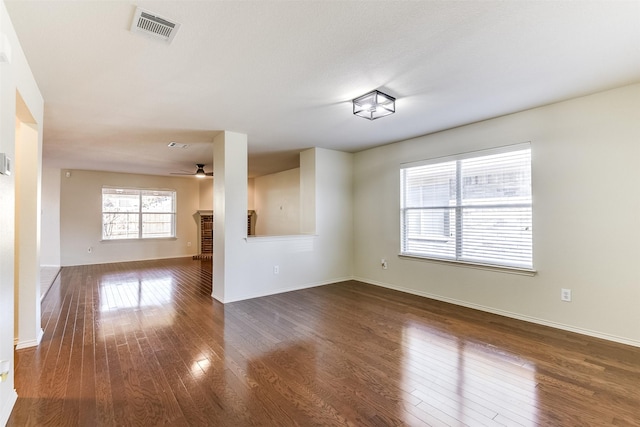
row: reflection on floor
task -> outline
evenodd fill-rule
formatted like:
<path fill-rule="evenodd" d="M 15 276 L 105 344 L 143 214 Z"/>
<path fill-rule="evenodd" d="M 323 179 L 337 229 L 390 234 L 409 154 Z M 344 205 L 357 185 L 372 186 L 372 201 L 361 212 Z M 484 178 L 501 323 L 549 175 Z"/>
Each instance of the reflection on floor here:
<path fill-rule="evenodd" d="M 65 267 L 42 303 L 43 339 L 38 347 L 16 351 L 15 386 L 19 397 L 7 426 L 270 426 L 467 426 L 640 426 L 640 349 L 472 310 L 352 281 L 344 282 L 223 305 L 211 298 L 212 262 L 180 259 Z"/>

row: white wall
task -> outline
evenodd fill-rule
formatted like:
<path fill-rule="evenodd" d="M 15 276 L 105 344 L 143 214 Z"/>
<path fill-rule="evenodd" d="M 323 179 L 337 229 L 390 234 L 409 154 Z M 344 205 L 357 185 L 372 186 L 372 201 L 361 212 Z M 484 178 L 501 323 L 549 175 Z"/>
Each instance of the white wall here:
<path fill-rule="evenodd" d="M 260 177 L 254 178 L 254 208 L 257 214 L 256 235 L 288 235 L 300 233 L 300 168 L 293 169 Z"/>
<path fill-rule="evenodd" d="M 622 88 L 535 109 L 357 153 L 355 157 L 355 276 L 364 281 L 485 310 L 632 344 L 640 346 L 640 271 L 636 267 L 640 254 L 640 199 L 638 191 L 640 180 L 640 84 Z M 529 277 L 399 257 L 399 163 L 512 144 L 531 140 L 532 152 L 534 244 L 534 267 L 538 272 L 536 276 Z M 569 303 L 560 301 L 560 288 L 572 288 L 574 300 Z M 381 270 L 380 258 L 388 259 L 388 270 Z"/>
<path fill-rule="evenodd" d="M 43 266 L 49 266 L 58 267 L 61 265 L 60 244 L 60 195 L 61 173 L 60 169 L 55 168 L 43 167 L 42 172 L 42 196 L 41 253 L 40 264 Z"/>
<path fill-rule="evenodd" d="M 4 425 L 8 419 L 17 395 L 14 389 L 13 364 L 14 324 L 14 260 L 15 238 L 14 228 L 15 200 L 15 176 L 0 175 L 0 253 L 0 360 L 9 360 L 11 364 L 11 371 L 7 381 L 0 383 L 0 425 Z M 44 102 L 20 46 L 17 36 L 8 16 L 4 2 L 0 2 L 0 37 L 6 36 L 11 52 L 11 63 L 0 63 L 0 153 L 5 153 L 13 160 L 15 159 L 16 119 L 18 113 L 16 109 L 16 93 L 19 92 L 27 108 L 37 124 L 38 135 L 41 142 Z"/>
<path fill-rule="evenodd" d="M 243 240 L 237 250 L 227 254 L 228 259 L 231 255 L 240 259 L 232 265 L 243 265 L 233 272 L 233 282 L 226 285 L 223 302 L 229 302 L 335 282 L 352 278 L 353 242 L 353 226 L 352 215 L 353 185 L 352 180 L 353 154 L 316 148 L 302 154 L 310 152 L 314 156 L 305 156 L 313 162 L 301 162 L 301 168 L 313 168 L 312 172 L 301 170 L 300 175 L 303 180 L 301 186 L 313 185 L 315 189 L 315 235 L 252 237 Z M 273 274 L 276 264 L 279 268 L 279 274 Z M 308 193 L 313 193 L 312 189 L 307 188 Z M 214 293 L 217 284 L 214 280 Z"/>
<path fill-rule="evenodd" d="M 61 172 L 61 262 L 63 266 L 104 263 L 191 256 L 197 254 L 197 230 L 199 226 L 194 215 L 200 207 L 198 180 L 190 178 L 167 177 L 90 171 L 70 170 L 71 176 L 66 178 L 66 169 Z M 173 189 L 177 191 L 177 212 L 176 239 L 150 239 L 139 241 L 132 240 L 120 241 L 101 241 L 101 190 L 104 185 L 113 186 Z M 92 252 L 88 253 L 88 247 L 92 247 Z"/>
<path fill-rule="evenodd" d="M 243 262 L 242 249 L 242 242 L 247 236 L 247 216 L 248 194 L 247 175 L 248 171 L 247 160 L 248 146 L 246 134 L 225 131 L 215 135 L 213 143 L 214 153 L 213 158 L 215 177 L 214 187 L 213 280 L 213 287 L 212 296 L 222 302 L 227 302 L 227 290 L 235 287 L 243 269 L 253 268 Z"/>

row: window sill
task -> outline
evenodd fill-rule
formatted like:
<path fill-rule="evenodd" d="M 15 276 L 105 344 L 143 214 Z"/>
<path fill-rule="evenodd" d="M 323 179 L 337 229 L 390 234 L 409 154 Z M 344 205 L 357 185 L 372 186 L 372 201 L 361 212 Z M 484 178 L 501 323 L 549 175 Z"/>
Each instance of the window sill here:
<path fill-rule="evenodd" d="M 299 240 L 303 239 L 314 238 L 318 236 L 315 234 L 297 234 L 295 235 L 257 235 L 247 236 L 245 239 L 247 243 L 255 243 L 272 241 L 295 240 Z"/>
<path fill-rule="evenodd" d="M 536 275 L 537 271 L 533 269 L 499 266 L 487 264 L 476 263 L 465 261 L 452 260 L 435 258 L 426 257 L 415 255 L 403 254 L 399 254 L 399 257 L 411 260 L 430 262 L 441 264 L 457 265 L 457 266 L 497 272 L 520 275 L 532 277 Z"/>
<path fill-rule="evenodd" d="M 160 237 L 158 238 L 139 238 L 117 239 L 104 239 L 100 240 L 100 243 L 106 243 L 127 242 L 137 242 L 160 241 L 170 241 L 177 240 L 177 237 Z"/>

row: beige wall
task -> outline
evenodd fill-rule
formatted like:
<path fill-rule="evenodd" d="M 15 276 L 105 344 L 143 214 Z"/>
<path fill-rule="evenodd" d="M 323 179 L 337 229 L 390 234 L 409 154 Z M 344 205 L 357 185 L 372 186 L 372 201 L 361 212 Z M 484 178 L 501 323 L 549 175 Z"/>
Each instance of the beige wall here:
<path fill-rule="evenodd" d="M 200 199 L 199 202 L 201 210 L 213 210 L 213 193 L 214 179 L 198 179 L 199 187 L 199 195 Z M 248 209 L 253 211 L 254 207 L 254 179 L 249 177 L 248 182 Z"/>
<path fill-rule="evenodd" d="M 249 178 L 248 181 L 248 196 L 247 205 L 248 210 L 255 210 L 255 178 Z"/>
<path fill-rule="evenodd" d="M 254 183 L 254 208 L 257 214 L 256 235 L 288 235 L 300 233 L 300 168 L 290 170 L 255 178 Z"/>
<path fill-rule="evenodd" d="M 482 122 L 357 153 L 355 157 L 355 276 L 361 280 L 484 310 L 628 343 L 640 346 L 640 271 L 636 267 L 640 254 L 640 199 L 638 195 L 640 147 L 640 85 L 634 85 Z M 399 257 L 399 167 L 401 163 L 512 144 L 531 140 L 533 181 L 534 265 L 539 274 L 530 277 Z M 560 300 L 560 288 L 572 288 L 574 301 L 567 303 Z M 380 258 L 388 259 L 388 270 L 382 270 Z"/>
<path fill-rule="evenodd" d="M 59 267 L 61 264 L 60 249 L 60 194 L 61 174 L 60 169 L 54 168 L 43 167 L 42 172 L 42 205 L 41 248 L 41 255 L 40 264 L 43 266 L 50 266 Z"/>
<path fill-rule="evenodd" d="M 16 315 L 14 316 L 15 326 L 16 350 L 37 345 L 42 337 L 40 296 L 41 292 L 40 274 L 41 200 L 41 175 L 42 141 L 40 130 L 31 114 L 27 113 L 17 120 L 16 127 L 15 168 L 13 174 L 15 181 L 15 237 L 14 263 L 15 305 Z M 18 95 L 18 106 L 24 101 Z"/>
<path fill-rule="evenodd" d="M 205 178 L 203 179 L 199 179 L 197 180 L 199 191 L 199 210 L 213 210 L 213 178 Z"/>
<path fill-rule="evenodd" d="M 197 223 L 194 215 L 200 207 L 199 195 L 200 189 L 197 179 L 75 170 L 70 170 L 70 177 L 66 177 L 67 170 L 62 170 L 61 185 L 61 261 L 63 266 L 191 256 L 197 253 Z M 101 187 L 106 186 L 173 189 L 177 191 L 177 212 L 176 239 L 150 239 L 139 241 L 132 240 L 120 241 L 101 241 Z M 90 246 L 92 251 L 88 252 Z"/>

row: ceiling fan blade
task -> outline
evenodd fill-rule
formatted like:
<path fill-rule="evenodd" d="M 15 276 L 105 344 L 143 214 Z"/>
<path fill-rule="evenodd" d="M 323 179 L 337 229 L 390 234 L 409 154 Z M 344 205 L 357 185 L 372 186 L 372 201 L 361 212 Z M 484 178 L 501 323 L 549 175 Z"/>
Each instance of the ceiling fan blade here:
<path fill-rule="evenodd" d="M 209 177 L 213 176 L 213 172 L 205 172 L 204 169 L 205 164 L 196 164 L 196 172 L 192 173 L 186 173 L 184 170 L 183 173 L 174 173 L 176 172 L 169 173 L 172 175 L 195 176 L 202 177 Z"/>

